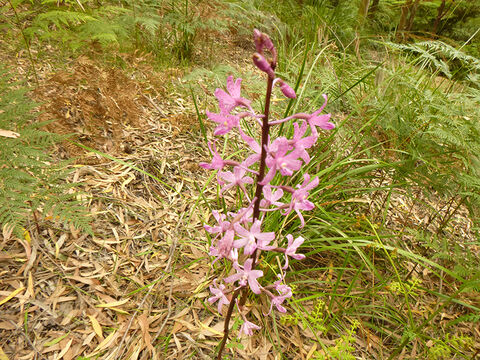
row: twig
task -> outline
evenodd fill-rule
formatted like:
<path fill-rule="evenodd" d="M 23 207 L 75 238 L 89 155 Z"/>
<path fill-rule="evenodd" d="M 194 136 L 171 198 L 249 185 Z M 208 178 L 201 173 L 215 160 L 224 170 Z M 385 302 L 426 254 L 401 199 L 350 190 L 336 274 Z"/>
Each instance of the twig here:
<path fill-rule="evenodd" d="M 34 350 L 36 358 L 38 355 L 39 359 L 45 359 L 37 349 L 30 339 L 21 329 L 15 322 L 10 319 L 8 319 L 9 322 L 14 325 L 18 333 L 19 331 L 25 338 L 28 343 L 32 348 Z"/>
<path fill-rule="evenodd" d="M 173 285 L 173 279 L 170 284 L 169 296 L 168 298 L 167 305 L 168 311 L 166 316 L 163 322 L 153 339 L 155 340 L 159 337 L 170 317 L 172 312 L 172 306 L 171 301 L 172 303 Z M 177 243 L 177 239 L 178 238 L 174 237 L 169 253 L 169 259 L 167 265 L 165 269 L 165 273 L 170 272 L 173 259 L 173 255 L 175 251 Z M 176 234 L 181 223 L 186 212 L 182 212 L 182 214 L 175 228 L 174 234 L 175 232 Z"/>
<path fill-rule="evenodd" d="M 117 344 L 117 349 L 115 354 L 115 358 L 120 359 L 121 359 L 122 356 L 126 347 L 122 348 L 122 344 L 123 344 L 135 318 L 137 313 L 143 306 L 147 298 L 150 294 L 154 286 L 150 286 L 148 291 L 143 298 L 137 309 L 131 317 L 129 322 L 121 339 L 118 345 Z M 121 353 L 120 354 L 116 353 L 121 349 Z"/>
<path fill-rule="evenodd" d="M 154 103 L 152 99 L 144 94 L 142 94 L 143 96 L 144 97 L 151 103 L 160 114 L 162 117 L 166 117 L 166 116 L 162 110 L 158 107 L 158 105 Z"/>

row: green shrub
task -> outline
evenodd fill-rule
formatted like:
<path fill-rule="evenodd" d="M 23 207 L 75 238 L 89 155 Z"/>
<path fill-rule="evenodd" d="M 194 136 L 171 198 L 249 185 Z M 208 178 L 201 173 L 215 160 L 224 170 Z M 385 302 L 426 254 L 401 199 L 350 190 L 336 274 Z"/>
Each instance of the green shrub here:
<path fill-rule="evenodd" d="M 13 227 L 17 234 L 22 233 L 22 229 L 32 220 L 49 218 L 53 220 L 71 223 L 77 228 L 86 231 L 90 231 L 89 221 L 81 202 L 77 200 L 77 195 L 74 184 L 70 184 L 65 181 L 70 172 L 66 167 L 66 163 L 57 164 L 55 159 L 47 152 L 60 137 L 42 130 L 45 123 L 36 123 L 34 111 L 37 105 L 26 96 L 28 89 L 15 82 L 10 82 L 6 70 L 0 68 L 0 129 L 15 132 L 18 136 L 8 137 L 0 136 L 0 226 Z"/>

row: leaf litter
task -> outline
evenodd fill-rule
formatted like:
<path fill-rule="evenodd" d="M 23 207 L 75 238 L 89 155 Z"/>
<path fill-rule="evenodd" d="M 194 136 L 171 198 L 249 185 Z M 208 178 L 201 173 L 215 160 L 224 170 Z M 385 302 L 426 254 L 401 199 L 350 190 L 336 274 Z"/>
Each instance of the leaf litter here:
<path fill-rule="evenodd" d="M 197 165 L 199 158 L 208 158 L 208 148 L 198 142 L 199 134 L 194 108 L 177 94 L 160 94 L 149 85 L 147 72 L 137 71 L 143 82 L 129 77 L 117 70 L 107 69 L 85 57 L 80 57 L 69 69 L 50 74 L 46 71 L 40 74 L 40 85 L 33 96 L 42 103 L 39 121 L 57 119 L 46 127 L 60 134 L 73 134 L 74 141 L 112 156 L 121 161 L 114 161 L 64 141 L 57 149 L 58 157 L 76 157 L 73 173 L 69 181 L 81 183 L 92 219 L 94 236 L 80 233 L 73 228 L 47 219 L 37 225 L 31 223 L 22 239 L 17 239 L 4 229 L 0 245 L 0 350 L 10 359 L 76 359 L 80 357 L 106 359 L 172 359 L 191 358 L 210 359 L 221 334 L 222 321 L 204 304 L 208 294 L 210 267 L 201 217 L 206 211 L 196 202 L 199 195 L 195 184 L 203 184 L 206 175 Z M 129 164 L 154 175 L 159 181 L 133 169 Z M 245 349 L 241 358 L 252 358 Z M 213 196 L 209 189 L 204 196 Z"/>

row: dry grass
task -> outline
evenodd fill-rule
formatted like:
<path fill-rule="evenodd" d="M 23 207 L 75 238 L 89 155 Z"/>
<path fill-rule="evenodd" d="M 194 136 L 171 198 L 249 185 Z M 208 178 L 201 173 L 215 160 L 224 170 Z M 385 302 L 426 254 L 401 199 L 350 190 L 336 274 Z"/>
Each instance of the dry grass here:
<path fill-rule="evenodd" d="M 0 241 L 1 254 L 0 261 L 0 348 L 8 359 L 162 359 L 211 358 L 222 332 L 223 322 L 205 300 L 208 296 L 211 266 L 206 256 L 207 244 L 202 225 L 202 218 L 208 218 L 208 211 L 196 203 L 199 195 L 195 184 L 204 185 L 206 173 L 196 164 L 209 156 L 201 139 L 192 104 L 177 93 L 166 93 L 166 86 L 158 86 L 159 78 L 165 84 L 178 74 L 171 69 L 164 73 L 149 73 L 150 68 L 139 65 L 135 74 L 129 77 L 118 70 L 109 69 L 82 56 L 70 65 L 69 69 L 51 73 L 51 66 L 39 71 L 40 85 L 32 96 L 42 103 L 41 120 L 56 119 L 48 128 L 62 134 L 74 134 L 74 140 L 142 169 L 161 180 L 157 181 L 129 167 L 78 147 L 69 142 L 62 143 L 57 150 L 58 157 L 76 156 L 75 172 L 69 181 L 81 183 L 92 220 L 94 236 L 83 234 L 49 219 L 28 225 L 23 239 L 14 238 L 5 228 Z M 273 359 L 271 342 L 259 336 L 242 340 L 245 348 L 237 353 L 243 358 Z M 208 192 L 205 196 L 212 198 L 216 195 Z M 296 343 L 301 342 L 297 329 Z"/>

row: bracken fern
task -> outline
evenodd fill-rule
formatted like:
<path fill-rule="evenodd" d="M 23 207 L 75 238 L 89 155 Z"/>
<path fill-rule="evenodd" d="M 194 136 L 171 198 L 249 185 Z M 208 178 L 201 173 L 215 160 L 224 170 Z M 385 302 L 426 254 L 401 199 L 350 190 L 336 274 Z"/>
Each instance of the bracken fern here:
<path fill-rule="evenodd" d="M 0 129 L 14 131 L 20 135 L 16 138 L 0 137 L 0 226 L 13 227 L 16 233 L 20 234 L 22 230 L 32 218 L 34 213 L 44 219 L 49 218 L 53 220 L 71 223 L 77 228 L 86 231 L 90 231 L 88 219 L 80 201 L 78 201 L 75 186 L 64 181 L 71 172 L 65 167 L 65 163 L 55 164 L 55 160 L 46 152 L 60 138 L 42 130 L 43 123 L 37 123 L 33 112 L 37 105 L 26 97 L 28 89 L 17 83 L 10 83 L 5 70 L 0 68 Z"/>

